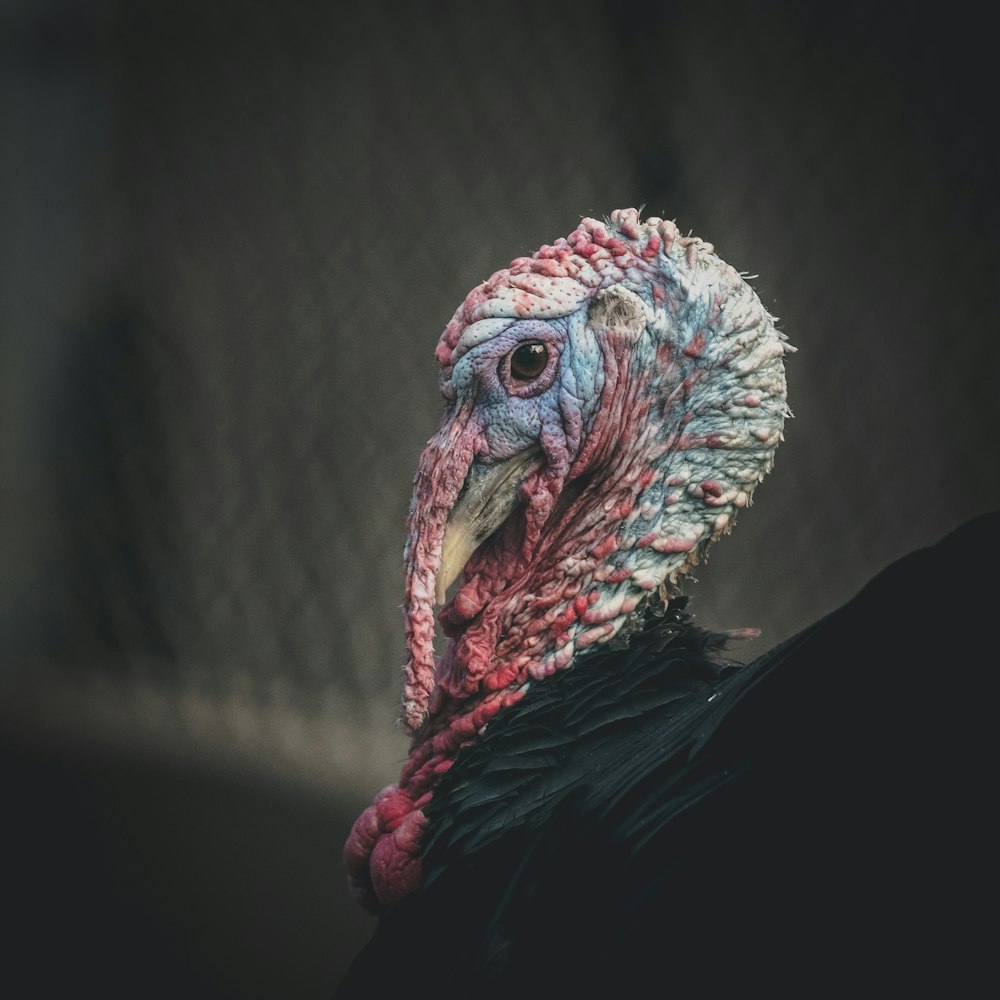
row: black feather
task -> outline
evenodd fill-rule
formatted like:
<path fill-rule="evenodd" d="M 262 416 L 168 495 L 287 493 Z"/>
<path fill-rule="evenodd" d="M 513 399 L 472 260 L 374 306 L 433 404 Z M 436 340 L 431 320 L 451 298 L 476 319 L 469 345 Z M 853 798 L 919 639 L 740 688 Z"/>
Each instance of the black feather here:
<path fill-rule="evenodd" d="M 383 995 L 416 986 L 433 997 L 606 996 L 638 990 L 709 995 L 750 988 L 792 997 L 826 992 L 976 994 L 994 977 L 987 913 L 995 897 L 996 850 L 992 616 L 998 599 L 992 574 L 1000 553 L 1000 513 L 983 516 L 884 570 L 849 603 L 745 667 L 724 658 L 724 635 L 696 627 L 680 601 L 662 616 L 648 610 L 625 650 L 596 649 L 562 673 L 532 687 L 522 702 L 497 716 L 442 780 L 429 807 L 424 891 L 402 901 L 387 916 L 346 977 L 338 997 Z"/>

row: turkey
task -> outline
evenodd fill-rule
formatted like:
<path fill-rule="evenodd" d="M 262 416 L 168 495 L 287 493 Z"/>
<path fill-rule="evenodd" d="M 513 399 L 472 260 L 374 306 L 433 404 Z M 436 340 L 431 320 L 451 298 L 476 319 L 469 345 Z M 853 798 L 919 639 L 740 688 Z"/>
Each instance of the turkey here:
<path fill-rule="evenodd" d="M 681 581 L 743 509 L 772 465 L 787 416 L 785 361 L 792 348 L 748 282 L 700 239 L 682 236 L 674 223 L 627 209 L 582 222 L 572 233 L 497 272 L 468 294 L 436 347 L 446 413 L 419 462 L 407 524 L 404 604 L 408 653 L 401 719 L 413 742 L 399 778 L 358 818 L 343 850 L 349 885 L 362 906 L 380 915 L 377 931 L 340 983 L 338 998 L 416 989 L 436 997 L 617 994 L 634 989 L 719 991 L 748 986 L 800 997 L 824 990 L 966 989 L 979 984 L 988 937 L 975 900 L 990 904 L 993 844 L 986 620 L 989 591 L 972 567 L 996 556 L 1000 516 L 987 514 L 884 570 L 849 603 L 747 665 L 729 653 L 740 633 L 695 625 Z M 433 649 L 436 619 L 448 640 L 440 656 Z"/>

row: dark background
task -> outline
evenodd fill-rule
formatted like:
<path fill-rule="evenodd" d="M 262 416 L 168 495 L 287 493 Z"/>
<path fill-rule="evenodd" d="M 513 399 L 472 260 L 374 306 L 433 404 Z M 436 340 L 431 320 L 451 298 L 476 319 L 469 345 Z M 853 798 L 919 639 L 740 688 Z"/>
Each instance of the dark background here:
<path fill-rule="evenodd" d="M 766 648 L 851 596 L 881 566 L 1000 502 L 998 370 L 996 68 L 992 29 L 958 3 L 927 20 L 840 2 L 787 14 L 770 4 L 508 4 L 475 14 L 471 4 L 9 0 L 0 4 L 0 756 L 5 910 L 15 929 L 0 976 L 30 976 L 38 996 L 69 981 L 131 996 L 327 997 L 373 923 L 347 899 L 338 855 L 352 818 L 397 771 L 407 745 L 394 725 L 403 663 L 401 548 L 412 471 L 439 414 L 433 344 L 466 291 L 512 258 L 570 231 L 580 218 L 635 204 L 713 242 L 724 259 L 745 271 L 798 350 L 788 363 L 792 420 L 774 472 L 689 590 L 700 622 L 764 629 L 744 655 Z M 926 580 L 929 628 L 935 591 L 950 581 Z"/>

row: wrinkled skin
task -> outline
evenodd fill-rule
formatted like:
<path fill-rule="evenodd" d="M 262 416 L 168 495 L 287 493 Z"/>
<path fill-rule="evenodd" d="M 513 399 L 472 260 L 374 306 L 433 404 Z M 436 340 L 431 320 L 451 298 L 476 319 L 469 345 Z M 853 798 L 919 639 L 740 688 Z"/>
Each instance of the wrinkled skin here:
<path fill-rule="evenodd" d="M 456 755 L 501 709 L 523 698 L 526 686 L 572 664 L 586 649 L 616 636 L 638 606 L 693 566 L 711 541 L 725 532 L 772 463 L 787 411 L 783 359 L 789 348 L 750 286 L 701 240 L 680 237 L 674 225 L 629 209 L 613 213 L 608 226 L 586 218 L 575 232 L 498 272 L 471 292 L 446 328 L 436 349 L 447 411 L 420 460 L 407 526 L 405 611 L 408 652 L 402 720 L 414 739 L 398 783 L 384 790 L 355 825 L 344 851 L 352 891 L 375 912 L 419 887 L 423 808 Z M 433 648 L 435 594 L 443 591 L 442 550 L 459 552 L 460 564 L 471 546 L 452 546 L 457 521 L 483 516 L 469 498 L 479 483 L 510 482 L 511 469 L 518 474 L 497 529 L 467 560 L 459 587 L 439 615 L 450 643 L 439 659 Z M 530 346 L 540 370 L 519 368 L 519 349 Z"/>

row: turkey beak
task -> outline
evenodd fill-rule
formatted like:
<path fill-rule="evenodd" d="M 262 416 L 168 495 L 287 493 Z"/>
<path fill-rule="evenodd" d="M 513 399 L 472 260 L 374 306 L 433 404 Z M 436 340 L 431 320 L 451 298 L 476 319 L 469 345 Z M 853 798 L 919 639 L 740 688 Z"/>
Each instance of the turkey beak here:
<path fill-rule="evenodd" d="M 499 462 L 487 465 L 475 461 L 471 466 L 460 494 L 448 518 L 441 550 L 441 559 L 435 586 L 436 603 L 445 604 L 447 590 L 458 577 L 474 552 L 508 517 L 519 503 L 521 483 L 540 466 L 541 450 L 536 448 L 518 454 Z"/>

